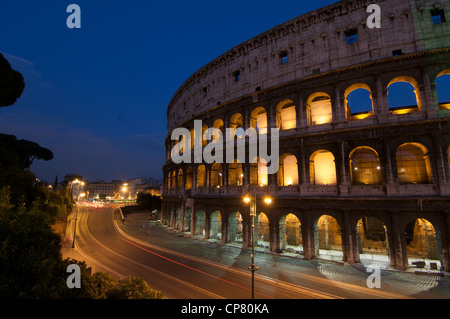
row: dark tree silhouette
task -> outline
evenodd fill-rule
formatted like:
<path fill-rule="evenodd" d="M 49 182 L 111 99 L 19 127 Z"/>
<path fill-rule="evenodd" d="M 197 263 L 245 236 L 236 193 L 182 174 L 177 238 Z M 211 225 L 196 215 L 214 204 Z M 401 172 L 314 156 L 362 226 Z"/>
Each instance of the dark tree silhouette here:
<path fill-rule="evenodd" d="M 1 53 L 0 55 L 0 107 L 10 106 L 16 102 L 16 101 L 21 95 L 25 87 L 24 80 L 22 74 L 12 69 L 9 63 Z"/>

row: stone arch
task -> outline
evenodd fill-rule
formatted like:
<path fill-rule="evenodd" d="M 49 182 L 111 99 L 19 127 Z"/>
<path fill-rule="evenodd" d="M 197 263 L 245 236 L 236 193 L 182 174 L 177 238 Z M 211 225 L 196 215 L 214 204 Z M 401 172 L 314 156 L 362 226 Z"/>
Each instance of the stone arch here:
<path fill-rule="evenodd" d="M 285 99 L 278 103 L 276 110 L 277 108 L 276 122 L 277 127 L 281 130 L 286 130 L 296 128 L 296 109 L 295 105 L 293 101 L 289 99 Z"/>
<path fill-rule="evenodd" d="M 390 262 L 390 256 L 387 229 L 386 225 L 377 217 L 371 216 L 366 216 L 360 219 L 359 219 L 356 225 L 356 236 L 359 258 L 362 263 L 366 262 L 372 263 L 377 261 L 388 265 Z"/>
<path fill-rule="evenodd" d="M 250 160 L 249 168 L 250 170 L 250 185 L 261 186 L 263 186 L 268 185 L 268 181 L 267 164 L 264 158 L 257 157 Z"/>
<path fill-rule="evenodd" d="M 425 146 L 419 143 L 405 143 L 398 147 L 396 154 L 396 159 L 398 178 L 400 184 L 427 184 L 432 182 L 432 178 L 430 162 L 428 151 Z"/>
<path fill-rule="evenodd" d="M 186 168 L 186 176 L 185 187 L 183 187 L 187 190 L 192 189 L 193 185 L 193 168 L 190 166 Z"/>
<path fill-rule="evenodd" d="M 399 76 L 394 78 L 389 82 L 387 86 L 388 94 L 388 98 L 389 108 L 392 113 L 397 114 L 404 114 L 409 113 L 415 111 L 419 111 L 422 109 L 421 102 L 420 92 L 417 80 L 412 77 L 408 76 Z"/>
<path fill-rule="evenodd" d="M 381 180 L 381 168 L 378 154 L 373 148 L 366 146 L 359 146 L 352 150 L 349 156 L 350 162 L 350 168 L 352 184 L 355 185 L 380 185 L 382 181 Z"/>
<path fill-rule="evenodd" d="M 267 134 L 268 124 L 268 116 L 267 112 L 265 108 L 261 106 L 254 108 L 251 113 L 250 123 L 250 127 L 254 128 L 257 132 L 259 134 Z"/>
<path fill-rule="evenodd" d="M 255 219 L 255 247 L 257 247 L 261 248 L 265 250 L 269 250 L 270 248 L 270 232 L 269 221 L 268 216 L 263 212 L 259 212 L 261 213 L 257 213 L 257 217 Z"/>
<path fill-rule="evenodd" d="M 330 95 L 324 92 L 315 92 L 308 97 L 306 103 L 308 125 L 318 125 L 322 124 L 331 123 L 333 119 L 331 98 Z"/>
<path fill-rule="evenodd" d="M 177 188 L 178 190 L 183 189 L 183 171 L 181 168 L 178 170 L 177 181 Z"/>
<path fill-rule="evenodd" d="M 442 71 L 437 75 L 435 80 L 436 88 L 436 92 L 438 100 L 439 108 L 442 109 L 450 109 L 450 69 L 445 69 L 447 70 Z"/>
<path fill-rule="evenodd" d="M 242 186 L 243 184 L 244 177 L 243 170 L 243 166 L 241 162 L 235 158 L 234 162 L 228 165 L 228 185 L 231 186 Z"/>
<path fill-rule="evenodd" d="M 214 210 L 209 216 L 209 234 L 208 238 L 214 240 L 218 240 L 218 241 L 222 240 L 222 215 L 220 211 L 218 210 Z"/>
<path fill-rule="evenodd" d="M 295 214 L 289 213 L 280 218 L 279 225 L 280 248 L 284 253 L 288 253 L 303 254 L 303 242 L 302 237 L 301 224 L 299 219 Z"/>
<path fill-rule="evenodd" d="M 421 268 L 423 266 L 416 262 L 422 262 L 425 267 L 428 268 L 432 266 L 431 263 L 435 263 L 436 269 L 441 269 L 442 265 L 442 251 L 440 233 L 439 229 L 431 222 L 424 218 L 418 218 L 411 221 L 407 224 L 405 231 L 406 248 L 408 260 L 408 265 Z"/>
<path fill-rule="evenodd" d="M 343 249 L 342 242 L 341 228 L 337 220 L 333 217 L 329 215 L 321 215 L 316 221 L 314 225 L 314 238 L 315 244 L 316 256 L 327 258 L 336 259 L 343 259 Z"/>
<path fill-rule="evenodd" d="M 324 150 L 319 150 L 310 155 L 310 173 L 311 185 L 333 185 L 337 184 L 337 180 L 335 159 L 334 155 L 330 151 Z"/>
<path fill-rule="evenodd" d="M 281 186 L 299 185 L 298 170 L 298 164 L 296 156 L 289 153 L 285 153 L 280 156 L 278 173 L 277 174 L 277 185 Z"/>
<path fill-rule="evenodd" d="M 206 166 L 203 164 L 202 164 L 197 167 L 197 188 L 203 188 L 207 187 L 206 170 Z"/>
<path fill-rule="evenodd" d="M 244 119 L 241 113 L 234 113 L 230 118 L 229 126 L 237 131 L 236 132 L 236 138 L 242 138 L 245 130 L 244 123 Z"/>
<path fill-rule="evenodd" d="M 184 232 L 191 232 L 192 215 L 192 211 L 190 207 L 186 207 L 185 209 L 184 218 Z"/>
<path fill-rule="evenodd" d="M 206 225 L 206 214 L 204 210 L 197 210 L 195 214 L 195 221 L 194 219 L 195 227 L 195 231 L 194 235 L 196 236 L 200 236 L 205 237 Z"/>
<path fill-rule="evenodd" d="M 227 242 L 230 243 L 234 243 L 241 244 L 242 246 L 243 240 L 243 218 L 240 212 L 238 211 L 234 211 L 236 212 L 231 213 L 228 218 L 228 235 Z"/>
<path fill-rule="evenodd" d="M 218 188 L 223 187 L 223 176 L 222 165 L 219 163 L 216 162 L 211 165 L 210 173 L 211 177 L 211 187 L 216 187 Z"/>
<path fill-rule="evenodd" d="M 349 118 L 361 119 L 373 114 L 373 101 L 371 88 L 367 84 L 363 83 L 356 83 L 347 88 L 344 93 L 345 108 L 348 119 Z"/>

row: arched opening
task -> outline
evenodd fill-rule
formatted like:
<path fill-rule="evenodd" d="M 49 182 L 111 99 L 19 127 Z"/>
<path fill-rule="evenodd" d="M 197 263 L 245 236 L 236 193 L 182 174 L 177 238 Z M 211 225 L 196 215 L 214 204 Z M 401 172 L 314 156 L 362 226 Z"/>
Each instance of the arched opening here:
<path fill-rule="evenodd" d="M 309 96 L 307 100 L 307 116 L 309 125 L 317 125 L 324 124 L 332 122 L 332 110 L 331 97 L 326 93 L 322 92 L 318 92 Z"/>
<path fill-rule="evenodd" d="M 199 165 L 197 169 L 197 188 L 205 188 L 206 186 L 206 169 L 205 165 L 201 164 L 203 165 Z"/>
<path fill-rule="evenodd" d="M 232 115 L 230 119 L 230 128 L 232 128 L 236 130 L 236 138 L 242 138 L 244 134 L 244 122 L 243 117 L 240 113 L 236 113 Z"/>
<path fill-rule="evenodd" d="M 171 175 L 172 175 L 170 171 L 167 175 L 167 189 L 169 189 L 170 190 L 172 186 L 172 182 Z"/>
<path fill-rule="evenodd" d="M 277 177 L 277 181 L 279 186 L 286 186 L 297 185 L 299 184 L 298 173 L 298 166 L 297 159 L 294 155 L 290 154 L 283 154 L 280 158 L 279 164 L 279 168 Z"/>
<path fill-rule="evenodd" d="M 183 189 L 183 170 L 181 169 L 179 169 L 177 179 L 177 189 L 179 190 Z"/>
<path fill-rule="evenodd" d="M 335 158 L 331 152 L 324 150 L 320 150 L 313 153 L 310 158 L 310 169 L 311 185 L 336 185 L 337 181 L 336 174 Z"/>
<path fill-rule="evenodd" d="M 192 189 L 193 183 L 193 171 L 192 167 L 188 167 L 186 170 L 186 176 L 185 189 L 187 190 Z"/>
<path fill-rule="evenodd" d="M 420 268 L 424 267 L 434 269 L 441 269 L 441 250 L 440 235 L 437 229 L 427 219 L 419 218 L 407 224 L 406 231 L 406 240 L 408 260 L 408 264 L 411 266 Z"/>
<path fill-rule="evenodd" d="M 209 239 L 215 240 L 219 240 L 219 242 L 222 238 L 222 217 L 221 213 L 217 210 L 211 213 L 210 218 L 210 224 Z"/>
<path fill-rule="evenodd" d="M 222 139 L 225 140 L 224 131 L 224 124 L 222 120 L 220 119 L 216 119 L 213 124 L 213 128 L 219 129 L 222 135 Z M 215 135 L 212 135 L 212 141 L 216 140 L 215 139 Z"/>
<path fill-rule="evenodd" d="M 334 217 L 327 215 L 323 215 L 315 222 L 315 243 L 316 255 L 323 258 L 338 259 L 342 259 L 343 255 L 342 246 L 342 239 L 340 227 L 337 221 Z"/>
<path fill-rule="evenodd" d="M 228 176 L 229 186 L 242 186 L 243 184 L 243 177 L 244 177 L 242 164 L 236 159 L 235 158 L 234 162 L 228 165 Z"/>
<path fill-rule="evenodd" d="M 190 131 L 190 139 L 191 137 L 190 144 L 190 149 L 193 150 L 194 150 L 195 146 L 195 130 L 193 127 Z"/>
<path fill-rule="evenodd" d="M 353 150 L 350 154 L 350 166 L 352 182 L 353 185 L 381 185 L 381 169 L 379 161 L 378 155 L 374 149 L 368 147 L 362 146 Z"/>
<path fill-rule="evenodd" d="M 404 76 L 394 78 L 387 86 L 388 90 L 388 96 L 389 110 L 394 114 L 405 114 L 421 110 L 420 103 L 420 96 L 419 91 L 418 84 L 416 80 L 410 77 Z"/>
<path fill-rule="evenodd" d="M 196 212 L 195 217 L 195 236 L 205 236 L 205 227 L 206 215 L 204 210 L 200 210 Z"/>
<path fill-rule="evenodd" d="M 407 143 L 402 145 L 397 149 L 396 156 L 397 169 L 399 182 L 401 184 L 426 184 L 431 183 L 431 171 L 429 155 L 427 149 L 422 145 L 418 143 Z"/>
<path fill-rule="evenodd" d="M 238 212 L 234 212 L 229 216 L 228 223 L 228 241 L 229 243 L 233 243 L 242 244 L 243 242 L 243 222 L 242 215 Z"/>
<path fill-rule="evenodd" d="M 276 115 L 277 127 L 281 130 L 286 130 L 294 128 L 296 128 L 296 109 L 293 101 L 288 99 L 287 99 L 280 102 L 277 107 L 277 117 Z"/>
<path fill-rule="evenodd" d="M 357 242 L 359 257 L 362 263 L 367 262 L 371 263 L 377 261 L 389 266 L 390 261 L 389 256 L 389 249 L 387 232 L 386 227 L 382 221 L 374 217 L 364 217 L 357 222 L 356 230 L 357 232 Z"/>
<path fill-rule="evenodd" d="M 258 156 L 257 161 L 257 163 L 251 163 L 255 160 L 251 160 L 249 165 L 250 169 L 250 185 L 261 186 L 269 185 L 268 184 L 267 164 L 264 158 L 259 158 Z"/>
<path fill-rule="evenodd" d="M 192 213 L 192 212 L 190 208 L 186 208 L 185 210 L 184 221 L 184 232 L 191 232 Z"/>
<path fill-rule="evenodd" d="M 438 74 L 435 81 L 436 87 L 436 91 L 438 99 L 438 102 L 440 109 L 450 109 L 450 69 L 447 69 Z"/>
<path fill-rule="evenodd" d="M 257 222 L 255 222 L 255 247 L 258 247 L 263 249 L 266 250 L 270 249 L 270 241 L 269 224 L 269 220 L 266 214 L 262 212 L 257 215 Z"/>
<path fill-rule="evenodd" d="M 250 127 L 254 128 L 257 132 L 259 134 L 267 134 L 267 113 L 264 107 L 256 107 L 251 113 L 250 123 Z"/>
<path fill-rule="evenodd" d="M 181 229 L 181 215 L 182 211 L 181 208 L 178 208 L 176 211 L 176 219 L 174 227 L 175 225 L 175 230 L 180 231 Z"/>
<path fill-rule="evenodd" d="M 175 190 L 176 188 L 176 181 L 177 177 L 176 175 L 176 171 L 173 171 L 172 174 L 171 189 Z"/>
<path fill-rule="evenodd" d="M 370 88 L 367 84 L 359 83 L 353 85 L 346 89 L 345 94 L 345 105 L 347 112 L 348 117 L 351 117 L 355 119 L 362 119 L 367 117 L 373 114 L 373 102 Z"/>
<path fill-rule="evenodd" d="M 301 228 L 301 224 L 298 218 L 293 214 L 289 213 L 281 218 L 279 224 L 280 244 L 280 248 L 283 252 L 288 253 L 301 254 L 303 253 L 302 238 Z"/>
<path fill-rule="evenodd" d="M 216 162 L 217 163 L 212 164 L 211 169 L 211 173 L 210 171 L 211 177 L 211 187 L 214 187 L 219 188 L 223 186 L 223 179 L 222 166 L 221 164 Z"/>

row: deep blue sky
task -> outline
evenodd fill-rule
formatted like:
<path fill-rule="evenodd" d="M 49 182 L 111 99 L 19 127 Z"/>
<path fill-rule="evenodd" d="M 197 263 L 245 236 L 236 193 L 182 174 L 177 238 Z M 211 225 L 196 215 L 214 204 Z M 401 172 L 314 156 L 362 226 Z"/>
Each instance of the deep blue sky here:
<path fill-rule="evenodd" d="M 25 78 L 26 88 L 17 103 L 10 107 L 0 109 L 0 132 L 16 135 L 20 139 L 29 139 L 54 151 L 54 159 L 48 162 L 35 160 L 31 168 L 39 178 L 52 182 L 57 174 L 60 181 L 66 173 L 77 173 L 92 181 L 99 179 L 128 179 L 136 177 L 150 177 L 161 178 L 165 154 L 164 141 L 167 134 L 166 123 L 166 108 L 172 96 L 180 85 L 199 68 L 238 44 L 292 18 L 334 2 L 330 0 L 307 1 L 287 0 L 282 2 L 261 0 L 237 1 L 138 1 L 31 0 L 27 1 L 2 1 L 0 5 L 0 51 Z M 70 29 L 66 27 L 67 7 L 71 2 L 81 6 L 81 29 Z"/>
<path fill-rule="evenodd" d="M 338 1 L 334 0 L 301 1 L 297 0 L 275 1 L 271 0 L 185 1 L 170 1 L 42 0 L 2 1 L 0 5 L 0 51 L 25 78 L 26 88 L 17 103 L 10 107 L 0 109 L 0 132 L 16 135 L 20 139 L 32 140 L 53 151 L 54 159 L 48 162 L 36 160 L 31 169 L 41 179 L 53 182 L 56 175 L 61 179 L 68 173 L 82 174 L 88 180 L 130 179 L 136 177 L 148 177 L 161 178 L 165 155 L 164 140 L 167 134 L 166 123 L 166 108 L 172 96 L 180 85 L 199 68 L 238 44 L 288 20 Z M 70 29 L 66 27 L 67 7 L 71 2 L 81 6 L 81 29 Z"/>

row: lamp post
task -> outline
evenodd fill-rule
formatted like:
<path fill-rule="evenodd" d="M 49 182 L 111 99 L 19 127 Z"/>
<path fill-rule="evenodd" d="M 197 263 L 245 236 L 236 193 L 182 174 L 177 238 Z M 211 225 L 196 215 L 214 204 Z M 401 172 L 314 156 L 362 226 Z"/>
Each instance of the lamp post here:
<path fill-rule="evenodd" d="M 254 241 L 255 243 L 254 236 L 255 236 L 254 231 L 255 227 L 256 207 L 256 199 L 257 201 L 256 192 L 256 187 L 254 187 L 253 190 L 253 199 L 247 192 L 247 194 L 244 198 L 244 202 L 248 204 L 249 204 L 251 221 L 251 246 L 252 250 L 251 255 L 251 264 L 249 268 L 249 269 L 252 273 L 252 299 L 254 299 L 254 284 L 255 272 L 260 268 L 255 266 L 254 261 Z M 264 201 L 267 205 L 271 203 L 271 198 L 267 195 L 264 200 Z"/>

